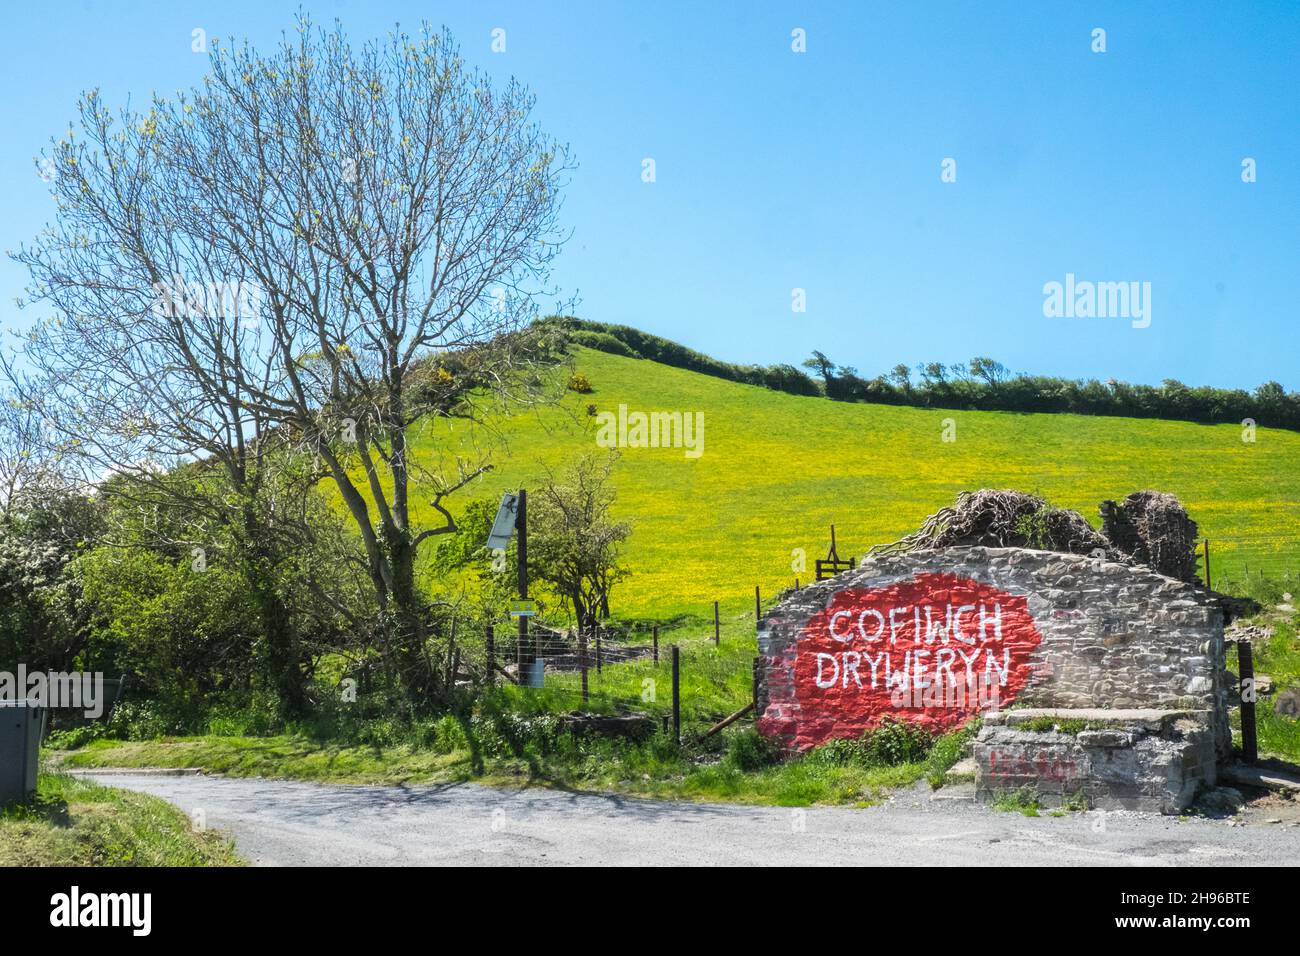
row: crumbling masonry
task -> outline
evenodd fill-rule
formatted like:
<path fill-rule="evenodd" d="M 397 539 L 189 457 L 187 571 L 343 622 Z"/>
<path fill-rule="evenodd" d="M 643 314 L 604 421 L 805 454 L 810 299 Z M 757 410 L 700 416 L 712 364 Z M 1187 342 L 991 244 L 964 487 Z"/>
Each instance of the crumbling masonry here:
<path fill-rule="evenodd" d="M 1215 783 L 1216 769 L 1232 750 L 1227 713 L 1232 690 L 1224 668 L 1224 612 L 1213 593 L 1145 568 L 1079 554 L 975 546 L 869 556 L 858 569 L 801 589 L 762 617 L 758 636 L 762 665 L 757 718 L 759 730 L 795 752 L 836 737 L 852 737 L 888 718 L 920 722 L 938 731 L 957 726 L 979 713 L 984 722 L 974 746 L 977 796 L 987 799 L 1006 791 L 1032 787 L 1045 805 L 1085 798 L 1089 806 L 1180 812 L 1203 786 Z"/>

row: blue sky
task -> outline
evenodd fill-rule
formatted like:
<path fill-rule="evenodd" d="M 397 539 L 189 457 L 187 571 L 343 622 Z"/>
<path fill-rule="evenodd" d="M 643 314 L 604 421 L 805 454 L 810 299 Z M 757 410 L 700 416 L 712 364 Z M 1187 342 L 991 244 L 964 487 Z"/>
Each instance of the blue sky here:
<path fill-rule="evenodd" d="M 347 2 L 306 3 L 318 22 L 339 17 L 357 40 L 424 19 L 450 27 L 470 60 L 499 76 L 514 74 L 537 92 L 539 117 L 551 134 L 571 145 L 580 163 L 569 189 L 563 218 L 574 233 L 556 272 L 586 318 L 636 325 L 732 362 L 798 362 L 814 348 L 871 375 L 901 363 L 992 355 L 1014 370 L 1057 375 L 1250 387 L 1270 378 L 1300 389 L 1295 280 L 1300 229 L 1300 4 L 855 3 Z M 31 160 L 69 121 L 78 92 L 97 85 L 111 104 L 198 84 L 207 58 L 190 50 L 192 29 L 269 44 L 291 25 L 298 2 L 87 2 L 11 5 L 0 41 L 0 249 L 15 249 L 52 215 L 53 203 Z M 1151 325 L 1135 330 L 1127 319 L 1044 318 L 1042 286 L 1069 273 L 1086 280 L 1151 282 Z M 12 305 L 25 283 L 24 269 L 0 262 L 0 322 L 15 329 L 31 319 Z M 807 312 L 791 312 L 791 289 L 806 289 Z M 807 53 L 791 52 L 791 29 L 806 30 Z M 940 182 L 941 161 L 956 159 L 957 182 Z M 1241 162 L 1254 158 L 1259 181 L 1242 183 Z M 1096 27 L 1106 29 L 1106 53 L 1090 50 Z M 645 157 L 656 160 L 656 183 L 641 181 Z M 496 27 L 506 29 L 506 52 L 489 48 Z"/>

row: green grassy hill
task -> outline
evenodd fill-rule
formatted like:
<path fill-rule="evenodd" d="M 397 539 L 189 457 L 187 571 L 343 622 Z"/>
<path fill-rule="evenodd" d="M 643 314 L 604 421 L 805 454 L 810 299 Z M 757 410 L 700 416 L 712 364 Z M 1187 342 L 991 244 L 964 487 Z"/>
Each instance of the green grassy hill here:
<path fill-rule="evenodd" d="M 689 460 L 681 449 L 627 448 L 616 469 L 617 514 L 634 525 L 626 557 L 633 576 L 615 591 L 615 614 L 663 617 L 678 613 L 705 614 L 716 598 L 734 612 L 751 606 L 755 583 L 766 596 L 793 582 L 792 550 L 805 549 L 808 569 L 798 577 L 811 580 L 813 561 L 827 550 L 829 525 L 835 522 L 842 557 L 906 534 L 964 489 L 1005 487 L 1040 493 L 1059 506 L 1078 509 L 1098 525 L 1097 503 L 1150 487 L 1179 496 L 1212 544 L 1214 584 L 1234 575 L 1300 571 L 1300 433 L 1260 428 L 1254 444 L 1242 443 L 1240 427 L 1112 417 L 953 411 L 841 403 L 780 393 L 641 360 L 578 347 L 575 365 L 596 387 L 592 395 L 567 394 L 563 404 L 501 421 L 491 430 L 441 424 L 415 440 L 426 465 L 435 465 L 434 445 L 470 452 L 491 444 L 495 470 L 463 493 L 460 502 L 535 483 L 545 466 L 556 468 L 596 448 L 596 419 L 587 414 L 588 403 L 612 412 L 623 402 L 630 410 L 704 412 L 704 453 Z M 942 442 L 943 420 L 956 421 L 956 442 Z M 437 523 L 437 515 L 416 513 L 418 522 Z"/>

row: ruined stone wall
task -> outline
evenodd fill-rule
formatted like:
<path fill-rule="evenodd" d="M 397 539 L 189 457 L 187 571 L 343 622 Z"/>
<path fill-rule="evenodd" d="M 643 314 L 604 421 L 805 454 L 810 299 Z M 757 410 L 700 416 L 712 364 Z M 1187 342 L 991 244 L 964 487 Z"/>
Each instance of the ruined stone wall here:
<path fill-rule="evenodd" d="M 1229 749 L 1222 613 L 1216 602 L 1194 586 L 1149 571 L 1085 556 L 1011 548 L 962 547 L 865 559 L 857 570 L 805 587 L 762 617 L 758 639 L 763 662 L 757 727 L 792 749 L 804 749 L 836 737 L 853 737 L 887 717 L 920 722 L 938 731 L 959 725 L 976 713 L 994 707 L 1161 709 L 1202 712 L 1220 755 Z"/>
<path fill-rule="evenodd" d="M 1015 708 L 987 716 L 973 747 L 977 798 L 991 802 L 1004 793 L 1030 788 L 1043 806 L 1084 805 L 1093 809 L 1131 809 L 1170 814 L 1183 812 L 1204 786 L 1215 784 L 1218 763 L 1213 732 L 1203 719 L 1204 712 L 1151 709 L 1044 710 Z"/>

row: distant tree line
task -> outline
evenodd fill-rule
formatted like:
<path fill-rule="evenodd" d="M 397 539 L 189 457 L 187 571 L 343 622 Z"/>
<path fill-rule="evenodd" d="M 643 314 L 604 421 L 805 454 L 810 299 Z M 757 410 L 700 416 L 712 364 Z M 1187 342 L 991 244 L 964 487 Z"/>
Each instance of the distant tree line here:
<path fill-rule="evenodd" d="M 645 359 L 737 382 L 761 386 L 797 395 L 818 396 L 824 394 L 818 384 L 799 368 L 786 364 L 766 366 L 733 364 L 720 361 L 671 341 L 630 327 L 582 320 L 570 317 L 551 317 L 545 322 L 562 328 L 571 342 L 614 354 Z"/>
<path fill-rule="evenodd" d="M 993 358 L 977 356 L 964 363 L 928 362 L 912 367 L 901 363 L 885 373 L 870 378 L 816 350 L 800 367 L 743 365 L 722 362 L 666 339 L 625 326 L 559 317 L 547 320 L 562 327 L 572 342 L 614 354 L 650 359 L 667 365 L 798 395 L 821 395 L 839 401 L 940 408 L 1026 412 L 1053 412 L 1238 424 L 1248 418 L 1262 426 L 1300 430 L 1300 393 L 1287 391 L 1276 381 L 1265 382 L 1252 391 L 1188 385 L 1170 378 L 1155 386 L 1097 379 L 1077 380 L 1012 372 Z"/>

